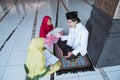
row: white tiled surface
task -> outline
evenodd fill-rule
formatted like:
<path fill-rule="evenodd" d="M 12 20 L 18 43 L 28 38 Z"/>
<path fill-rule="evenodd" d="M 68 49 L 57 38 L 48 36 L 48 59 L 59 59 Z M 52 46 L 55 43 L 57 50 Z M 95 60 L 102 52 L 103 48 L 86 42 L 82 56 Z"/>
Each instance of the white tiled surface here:
<path fill-rule="evenodd" d="M 3 52 L 11 52 L 13 48 L 14 44 L 14 39 L 13 42 L 6 42 L 6 43 L 2 50 L 0 51 Z"/>
<path fill-rule="evenodd" d="M 13 48 L 13 51 L 19 52 L 20 51 L 26 51 L 29 44 L 30 40 L 16 40 L 15 44 Z M 23 45 L 24 45 L 24 46 L 23 47 Z"/>
<path fill-rule="evenodd" d="M 7 6 L 11 5 L 12 8 L 11 9 L 9 12 L 0 23 L 0 47 L 2 46 L 5 41 L 15 28 L 17 27 L 16 31 L 13 34 L 7 42 L 0 52 L 0 80 L 25 80 L 25 75 L 26 77 L 25 71 L 23 65 L 25 63 L 27 55 L 27 48 L 31 39 L 33 26 L 34 22 L 35 12 L 36 14 L 37 4 L 38 6 L 38 13 L 36 27 L 36 32 L 35 36 L 37 37 L 39 33 L 39 27 L 41 23 L 42 19 L 44 15 L 48 15 L 52 17 L 52 21 L 54 26 L 55 24 L 56 8 L 57 0 L 39 0 L 41 2 L 38 2 L 38 0 L 17 0 L 19 1 L 14 5 L 12 0 L 4 0 L 2 1 L 7 3 Z M 70 73 L 59 75 L 54 74 L 54 80 L 105 80 L 99 71 L 99 69 L 95 69 L 95 71 L 91 71 L 74 73 Z M 91 6 L 84 2 L 84 0 L 62 0 L 66 2 L 70 5 L 67 5 L 67 6 L 70 11 L 73 10 L 77 10 L 79 14 L 79 16 L 83 24 L 86 24 L 86 22 L 90 15 L 90 12 L 92 8 Z M 103 68 L 109 80 L 120 80 L 120 65 L 116 66 Z M 67 31 L 68 28 L 65 19 L 65 15 L 64 15 L 66 12 L 62 5 L 60 5 L 60 9 L 59 20 L 58 26 L 63 27 L 64 25 L 64 29 Z M 0 7 L 0 19 L 5 14 L 2 10 L 2 6 L 1 6 Z M 45 77 L 38 79 L 41 80 L 50 80 L 50 76 L 45 76 Z M 87 1 L 91 4 L 93 4 L 93 0 L 91 0 Z M 1 2 L 2 4 L 1 0 L 0 3 L 2 5 Z M 8 11 L 10 8 L 9 6 Z M 4 11 L 7 12 L 7 11 L 8 10 Z M 24 16 L 24 20 L 23 18 Z"/>
<path fill-rule="evenodd" d="M 45 77 L 38 79 L 41 80 L 50 80 L 50 76 L 45 76 Z"/>
<path fill-rule="evenodd" d="M 23 65 L 17 65 L 15 66 L 7 66 L 3 76 L 2 80 L 25 80 L 25 74 L 26 76 Z"/>
<path fill-rule="evenodd" d="M 76 73 L 72 74 L 74 73 L 66 73 L 68 74 L 64 74 L 57 76 L 55 76 L 55 79 L 57 80 L 61 79 L 59 80 L 65 80 L 69 78 L 71 79 L 74 78 L 78 78 L 78 74 Z"/>
<path fill-rule="evenodd" d="M 81 76 L 85 76 L 92 75 L 99 74 L 99 70 L 97 69 L 94 70 L 96 71 L 92 71 L 82 72 L 78 72 L 78 75 Z"/>
<path fill-rule="evenodd" d="M 1 65 L 0 70 L 0 80 L 2 80 L 2 78 L 4 74 L 5 67 L 2 67 Z"/>
<path fill-rule="evenodd" d="M 107 74 L 110 80 L 120 80 L 120 69 L 119 71 L 107 72 Z"/>
<path fill-rule="evenodd" d="M 12 52 L 9 60 L 8 62 L 8 65 L 23 65 L 25 62 L 27 54 L 24 52 L 14 52 L 13 54 Z"/>
<path fill-rule="evenodd" d="M 111 67 L 107 67 L 103 68 L 105 71 L 106 72 L 119 71 L 120 71 L 120 65 L 118 65 Z"/>
<path fill-rule="evenodd" d="M 80 76 L 80 80 L 104 80 L 102 76 L 100 75 L 102 74 L 97 74 L 93 75 L 83 76 Z"/>
<path fill-rule="evenodd" d="M 7 53 L 0 53 L 0 68 L 2 66 L 6 66 L 9 60 L 11 53 L 9 52 L 5 52 Z"/>

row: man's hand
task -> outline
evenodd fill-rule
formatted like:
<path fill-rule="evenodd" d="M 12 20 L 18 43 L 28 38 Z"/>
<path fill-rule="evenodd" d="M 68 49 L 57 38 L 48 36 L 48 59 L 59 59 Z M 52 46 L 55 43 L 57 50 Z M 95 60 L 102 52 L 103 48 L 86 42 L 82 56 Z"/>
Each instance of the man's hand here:
<path fill-rule="evenodd" d="M 69 54 L 63 58 L 66 58 L 70 57 L 73 53 L 71 52 L 66 53 Z"/>

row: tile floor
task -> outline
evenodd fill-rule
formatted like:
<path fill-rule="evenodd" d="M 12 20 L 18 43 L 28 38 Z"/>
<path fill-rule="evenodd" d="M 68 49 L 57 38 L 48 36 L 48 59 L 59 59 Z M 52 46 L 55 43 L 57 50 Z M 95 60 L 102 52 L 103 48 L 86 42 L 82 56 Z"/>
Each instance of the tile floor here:
<path fill-rule="evenodd" d="M 31 39 L 33 33 L 32 32 L 32 31 L 35 26 L 35 37 L 37 37 L 39 32 L 39 27 L 42 20 L 42 17 L 45 15 L 49 15 L 53 18 L 52 19 L 54 25 L 55 23 L 56 10 L 57 0 L 0 0 L 0 80 L 25 80 L 25 76 L 26 76 L 23 66 L 26 60 L 27 54 L 27 48 Z M 120 80 L 120 65 L 117 66 L 101 68 L 95 68 L 95 71 L 82 72 L 74 73 L 70 73 L 59 75 L 54 74 L 54 80 L 98 80 Z M 79 16 L 83 24 L 86 24 L 86 22 L 90 15 L 90 12 L 92 8 L 90 5 L 83 0 L 64 0 L 67 5 L 67 6 L 70 11 L 75 10 L 76 10 L 79 12 Z M 58 26 L 63 27 L 64 25 L 64 29 L 66 30 L 66 33 L 68 29 L 65 20 L 65 15 L 66 11 L 60 1 L 59 19 Z M 50 76 L 46 76 L 38 80 L 50 80 Z M 88 0 L 88 2 L 92 5 L 94 0 Z M 34 17 L 36 16 L 38 17 L 36 18 Z M 34 27 L 34 23 L 36 24 Z M 34 22 L 35 20 L 36 19 L 36 22 Z"/>

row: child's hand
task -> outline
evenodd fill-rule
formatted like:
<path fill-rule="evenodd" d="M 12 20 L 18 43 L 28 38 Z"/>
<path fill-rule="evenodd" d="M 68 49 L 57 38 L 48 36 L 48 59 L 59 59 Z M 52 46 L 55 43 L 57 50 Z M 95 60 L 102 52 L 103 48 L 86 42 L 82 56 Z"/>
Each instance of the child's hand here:
<path fill-rule="evenodd" d="M 54 35 L 57 37 L 60 38 L 63 36 L 58 33 Z"/>

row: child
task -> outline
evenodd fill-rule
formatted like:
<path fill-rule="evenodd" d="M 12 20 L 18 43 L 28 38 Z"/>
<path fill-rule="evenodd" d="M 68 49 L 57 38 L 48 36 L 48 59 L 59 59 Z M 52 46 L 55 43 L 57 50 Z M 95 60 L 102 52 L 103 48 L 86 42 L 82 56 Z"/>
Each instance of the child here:
<path fill-rule="evenodd" d="M 49 16 L 44 16 L 43 21 L 42 19 L 42 23 L 40 27 L 39 37 L 46 38 L 46 36 L 48 33 L 49 32 L 52 30 L 54 29 L 52 28 L 54 28 L 52 24 L 51 17 Z"/>

